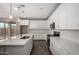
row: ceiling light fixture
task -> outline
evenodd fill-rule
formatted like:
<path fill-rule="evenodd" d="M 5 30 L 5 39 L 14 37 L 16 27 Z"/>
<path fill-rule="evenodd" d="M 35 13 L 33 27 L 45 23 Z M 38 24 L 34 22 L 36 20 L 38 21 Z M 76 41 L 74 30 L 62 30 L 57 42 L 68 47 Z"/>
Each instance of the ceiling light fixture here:
<path fill-rule="evenodd" d="M 12 19 L 14 17 L 11 15 L 9 15 L 9 18 Z"/>
<path fill-rule="evenodd" d="M 25 18 L 26 17 L 24 13 L 26 12 L 24 11 L 25 5 L 24 4 L 20 4 L 20 6 L 22 9 L 21 14 L 22 12 L 22 17 Z"/>
<path fill-rule="evenodd" d="M 20 4 L 21 7 L 25 7 L 25 5 L 24 4 Z"/>
<path fill-rule="evenodd" d="M 18 7 L 18 23 L 20 20 L 20 7 Z"/>
<path fill-rule="evenodd" d="M 19 9 L 15 7 L 14 10 L 18 10 Z"/>

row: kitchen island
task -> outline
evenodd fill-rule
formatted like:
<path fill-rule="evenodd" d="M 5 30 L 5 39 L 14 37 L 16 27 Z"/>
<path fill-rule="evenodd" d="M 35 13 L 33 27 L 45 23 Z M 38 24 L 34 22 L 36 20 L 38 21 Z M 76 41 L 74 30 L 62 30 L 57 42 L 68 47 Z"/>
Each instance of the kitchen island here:
<path fill-rule="evenodd" d="M 29 55 L 32 49 L 33 45 L 33 35 L 32 34 L 28 35 L 31 36 L 27 39 L 23 39 L 17 38 L 10 39 L 0 42 L 0 54 L 4 54 L 13 55 Z"/>

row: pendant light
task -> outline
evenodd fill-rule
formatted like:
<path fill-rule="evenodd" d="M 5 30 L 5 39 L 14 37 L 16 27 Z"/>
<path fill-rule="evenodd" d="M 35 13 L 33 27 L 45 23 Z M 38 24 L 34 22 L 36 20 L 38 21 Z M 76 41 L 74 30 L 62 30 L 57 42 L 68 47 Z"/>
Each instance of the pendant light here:
<path fill-rule="evenodd" d="M 18 7 L 18 21 L 20 21 L 20 7 Z"/>
<path fill-rule="evenodd" d="M 24 11 L 22 11 L 22 16 L 24 19 Z"/>
<path fill-rule="evenodd" d="M 20 5 L 22 9 L 22 17 L 25 18 L 26 17 L 24 13 L 26 12 L 24 11 L 25 5 L 23 4 Z"/>
<path fill-rule="evenodd" d="M 9 18 L 12 19 L 13 18 L 12 13 L 12 3 L 10 3 L 10 13 Z"/>

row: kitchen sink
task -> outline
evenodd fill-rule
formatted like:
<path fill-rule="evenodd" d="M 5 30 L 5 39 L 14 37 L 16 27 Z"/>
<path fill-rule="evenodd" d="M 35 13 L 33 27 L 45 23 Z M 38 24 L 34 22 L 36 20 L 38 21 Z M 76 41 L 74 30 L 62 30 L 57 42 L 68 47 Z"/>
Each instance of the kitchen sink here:
<path fill-rule="evenodd" d="M 23 37 L 19 38 L 21 39 L 27 39 L 31 37 L 29 36 L 25 36 Z"/>

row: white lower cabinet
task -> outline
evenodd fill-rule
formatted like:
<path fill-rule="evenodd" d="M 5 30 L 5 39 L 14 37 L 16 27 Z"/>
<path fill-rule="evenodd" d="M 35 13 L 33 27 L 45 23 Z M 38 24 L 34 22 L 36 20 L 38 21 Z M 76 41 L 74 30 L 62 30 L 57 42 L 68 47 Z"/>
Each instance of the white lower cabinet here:
<path fill-rule="evenodd" d="M 68 54 L 66 50 L 66 48 L 65 50 L 61 42 L 59 40 L 61 39 L 55 38 L 51 38 L 50 41 L 50 49 L 53 55 L 67 55 Z"/>
<path fill-rule="evenodd" d="M 51 37 L 50 40 L 50 49 L 53 55 L 79 55 L 79 43 L 75 42 L 71 40 L 66 39 L 58 37 Z"/>
<path fill-rule="evenodd" d="M 31 49 L 32 51 L 33 43 L 33 39 L 29 39 L 27 43 L 25 45 L 19 46 L 15 45 L 17 46 L 6 46 L 6 50 L 8 53 L 8 55 L 30 55 Z"/>

